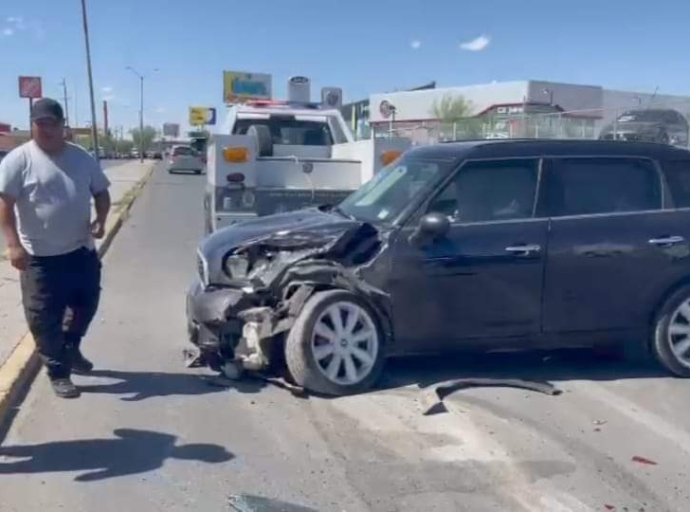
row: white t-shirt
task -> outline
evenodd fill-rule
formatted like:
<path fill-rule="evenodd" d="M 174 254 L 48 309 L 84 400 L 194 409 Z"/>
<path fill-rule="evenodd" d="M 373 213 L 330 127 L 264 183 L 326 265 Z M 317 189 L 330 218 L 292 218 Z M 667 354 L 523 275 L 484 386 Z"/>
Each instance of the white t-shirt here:
<path fill-rule="evenodd" d="M 62 153 L 56 156 L 47 155 L 34 141 L 29 141 L 10 152 L 0 163 L 0 193 L 10 196 L 16 200 L 16 212 L 20 241 L 29 254 L 40 256 L 52 256 L 66 254 L 83 247 L 93 248 L 95 244 L 90 231 L 91 216 L 91 197 L 108 189 L 110 182 L 96 161 L 80 146 L 67 143 Z"/>

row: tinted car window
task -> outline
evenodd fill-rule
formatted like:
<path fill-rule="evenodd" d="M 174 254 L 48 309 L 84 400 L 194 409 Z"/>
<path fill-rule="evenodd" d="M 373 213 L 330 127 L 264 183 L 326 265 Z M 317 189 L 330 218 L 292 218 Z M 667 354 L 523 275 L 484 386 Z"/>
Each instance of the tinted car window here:
<path fill-rule="evenodd" d="M 193 156 L 194 154 L 194 150 L 190 147 L 176 147 L 173 152 L 173 156 Z"/>
<path fill-rule="evenodd" d="M 546 199 L 548 214 L 554 216 L 594 214 L 653 210 L 661 208 L 661 187 L 657 171 L 653 163 L 647 159 L 629 158 L 565 158 L 552 160 L 548 168 L 549 172 L 546 188 Z"/>
<path fill-rule="evenodd" d="M 443 213 L 451 217 L 454 221 L 463 223 L 506 220 L 532 217 L 538 178 L 538 159 L 516 159 L 514 160 L 505 160 L 469 162 L 460 169 L 454 178 L 430 204 L 427 211 Z"/>
<path fill-rule="evenodd" d="M 663 169 L 674 203 L 677 208 L 686 208 L 690 207 L 690 160 L 682 161 L 668 161 L 663 164 Z"/>

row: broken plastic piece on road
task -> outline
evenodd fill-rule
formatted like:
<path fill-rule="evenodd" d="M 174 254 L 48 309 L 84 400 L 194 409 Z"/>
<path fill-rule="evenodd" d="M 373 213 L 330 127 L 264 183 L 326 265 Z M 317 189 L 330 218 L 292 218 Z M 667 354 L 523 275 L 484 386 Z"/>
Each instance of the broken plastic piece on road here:
<path fill-rule="evenodd" d="M 605 420 L 594 420 L 593 423 L 594 425 L 599 426 L 605 425 L 608 422 Z"/>
<path fill-rule="evenodd" d="M 640 456 L 634 455 L 631 460 L 638 463 L 642 464 L 651 465 L 657 465 L 657 462 L 654 461 Z"/>
<path fill-rule="evenodd" d="M 549 395 L 554 396 L 561 394 L 560 390 L 548 382 L 536 382 L 517 379 L 477 378 L 466 378 L 444 382 L 436 386 L 431 390 L 426 390 L 422 401 L 425 407 L 423 414 L 427 416 L 445 412 L 448 412 L 443 401 L 447 396 L 456 391 L 471 387 L 510 387 L 535 391 Z"/>

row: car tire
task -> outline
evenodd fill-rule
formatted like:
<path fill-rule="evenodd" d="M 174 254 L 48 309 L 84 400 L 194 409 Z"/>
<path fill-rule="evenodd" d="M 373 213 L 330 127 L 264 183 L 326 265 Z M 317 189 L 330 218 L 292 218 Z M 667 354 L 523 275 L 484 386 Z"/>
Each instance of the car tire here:
<path fill-rule="evenodd" d="M 675 291 L 664 301 L 655 318 L 651 348 L 654 355 L 661 365 L 675 376 L 689 378 L 690 374 L 690 285 L 686 285 Z M 682 355 L 678 355 L 679 347 L 682 351 Z M 687 349 L 682 350 L 687 345 Z M 687 333 L 683 334 L 686 329 Z M 687 329 L 683 326 L 687 325 Z"/>
<path fill-rule="evenodd" d="M 383 335 L 377 316 L 363 299 L 351 292 L 343 290 L 329 290 L 316 293 L 308 299 L 289 332 L 285 344 L 285 358 L 288 370 L 296 384 L 316 393 L 338 396 L 361 393 L 374 385 L 382 373 L 385 361 Z M 336 326 L 333 317 L 340 318 L 340 325 Z M 337 338 L 323 336 L 329 333 Z M 354 315 L 354 321 L 350 321 L 350 315 Z M 341 327 L 341 335 L 335 334 Z"/>

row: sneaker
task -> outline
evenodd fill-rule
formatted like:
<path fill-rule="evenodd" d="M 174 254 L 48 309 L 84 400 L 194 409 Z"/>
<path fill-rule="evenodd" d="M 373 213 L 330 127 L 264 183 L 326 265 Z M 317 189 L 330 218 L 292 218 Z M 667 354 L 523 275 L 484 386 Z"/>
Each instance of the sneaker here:
<path fill-rule="evenodd" d="M 77 348 L 72 355 L 71 365 L 71 369 L 73 373 L 80 375 L 85 375 L 91 372 L 94 366 L 92 362 L 91 362 L 83 356 L 81 352 Z"/>
<path fill-rule="evenodd" d="M 53 390 L 58 397 L 63 398 L 76 398 L 80 396 L 80 392 L 79 391 L 69 378 L 59 378 L 57 379 L 52 379 L 51 383 Z"/>

